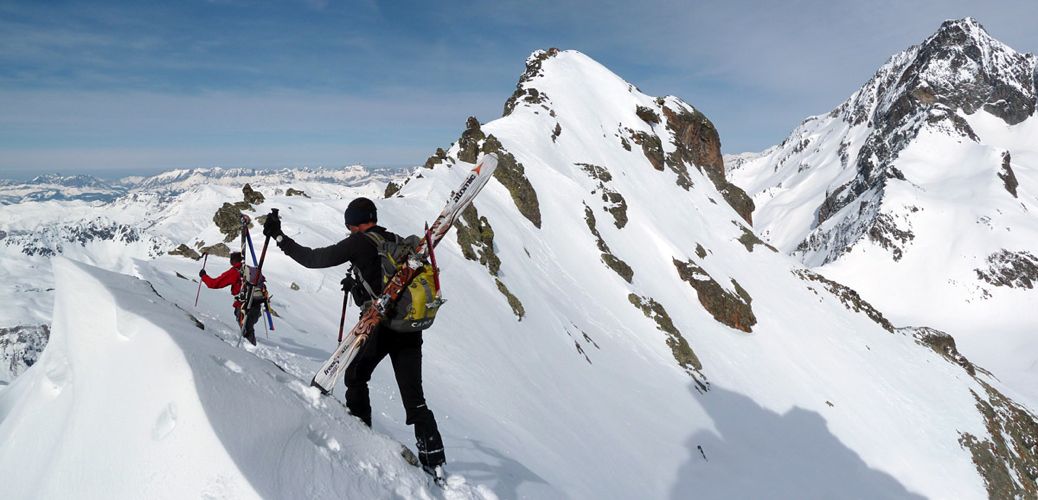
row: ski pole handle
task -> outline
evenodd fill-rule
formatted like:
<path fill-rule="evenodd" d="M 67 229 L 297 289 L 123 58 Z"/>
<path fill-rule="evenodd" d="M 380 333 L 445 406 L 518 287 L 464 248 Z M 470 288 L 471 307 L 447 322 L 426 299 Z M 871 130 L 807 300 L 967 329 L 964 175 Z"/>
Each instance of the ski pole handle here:
<path fill-rule="evenodd" d="M 200 278 L 197 292 L 196 293 L 196 298 L 194 306 L 195 307 L 197 308 L 197 305 L 200 294 L 200 291 L 202 283 L 202 279 Z M 206 251 L 204 254 L 203 252 L 203 265 L 202 269 L 204 272 L 206 264 L 208 255 Z"/>

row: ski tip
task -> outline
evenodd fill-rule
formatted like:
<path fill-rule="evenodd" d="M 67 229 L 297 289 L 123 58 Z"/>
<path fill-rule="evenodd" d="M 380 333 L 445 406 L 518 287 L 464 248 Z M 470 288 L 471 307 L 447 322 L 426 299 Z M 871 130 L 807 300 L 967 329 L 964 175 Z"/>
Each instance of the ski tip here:
<path fill-rule="evenodd" d="M 481 174 L 484 170 L 488 170 L 492 172 L 496 167 L 498 163 L 498 158 L 496 153 L 488 153 L 482 157 L 473 170 L 477 175 Z"/>

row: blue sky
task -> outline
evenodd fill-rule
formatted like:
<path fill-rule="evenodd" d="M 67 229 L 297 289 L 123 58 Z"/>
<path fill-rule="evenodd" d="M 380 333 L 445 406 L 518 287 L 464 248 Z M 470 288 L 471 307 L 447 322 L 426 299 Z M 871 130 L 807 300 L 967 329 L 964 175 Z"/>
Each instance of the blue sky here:
<path fill-rule="evenodd" d="M 0 1 L 0 178 L 23 178 L 40 172 L 89 173 L 111 176 L 197 166 L 279 166 L 414 165 L 457 138 L 469 114 L 485 122 L 499 117 L 531 51 L 552 46 L 583 51 L 651 95 L 675 94 L 701 109 L 718 126 L 725 152 L 760 150 L 779 142 L 806 116 L 827 112 L 856 90 L 889 56 L 925 39 L 947 18 L 974 16 L 997 38 L 1024 52 L 1038 52 L 1038 1 L 879 0 L 854 2 L 809 0 L 761 1 L 555 1 L 438 2 L 187 0 L 113 2 Z"/>

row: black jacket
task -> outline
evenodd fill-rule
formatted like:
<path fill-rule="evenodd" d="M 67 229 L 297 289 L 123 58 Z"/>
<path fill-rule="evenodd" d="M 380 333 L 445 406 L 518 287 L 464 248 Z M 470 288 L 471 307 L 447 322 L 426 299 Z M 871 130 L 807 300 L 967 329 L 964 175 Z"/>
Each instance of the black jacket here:
<path fill-rule="evenodd" d="M 381 292 L 382 284 L 382 275 L 380 259 L 374 242 L 368 237 L 361 233 L 354 233 L 334 245 L 314 249 L 302 246 L 287 236 L 283 236 L 282 240 L 278 245 L 283 252 L 298 263 L 308 268 L 325 268 L 337 266 L 348 262 L 353 265 L 376 293 Z M 380 226 L 374 226 L 367 231 L 377 233 L 388 239 L 397 236 Z M 360 303 L 368 298 L 366 293 L 361 290 L 355 290 L 354 295 L 355 300 Z M 358 297 L 358 292 L 363 295 Z"/>

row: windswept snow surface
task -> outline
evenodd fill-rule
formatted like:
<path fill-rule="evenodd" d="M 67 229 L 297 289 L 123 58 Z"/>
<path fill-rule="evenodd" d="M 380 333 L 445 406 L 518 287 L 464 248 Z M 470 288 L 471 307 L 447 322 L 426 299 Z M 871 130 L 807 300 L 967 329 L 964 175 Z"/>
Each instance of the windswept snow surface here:
<path fill-rule="evenodd" d="M 368 429 L 333 399 L 324 398 L 305 381 L 282 371 L 273 364 L 231 346 L 197 327 L 188 314 L 160 297 L 147 282 L 58 257 L 52 261 L 57 281 L 62 284 L 56 294 L 52 339 L 39 363 L 0 394 L 0 482 L 5 498 L 432 498 L 441 494 L 430 487 L 427 476 L 401 459 L 398 443 Z M 484 496 L 463 484 L 454 484 L 445 492 L 452 498 L 479 498 Z"/>

